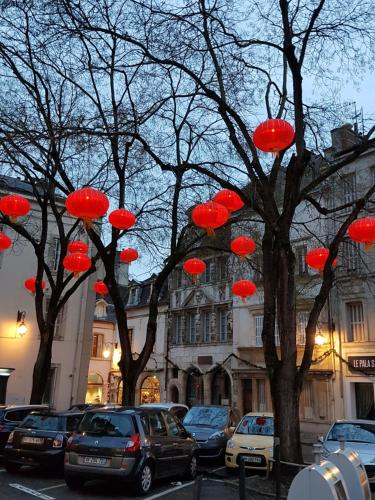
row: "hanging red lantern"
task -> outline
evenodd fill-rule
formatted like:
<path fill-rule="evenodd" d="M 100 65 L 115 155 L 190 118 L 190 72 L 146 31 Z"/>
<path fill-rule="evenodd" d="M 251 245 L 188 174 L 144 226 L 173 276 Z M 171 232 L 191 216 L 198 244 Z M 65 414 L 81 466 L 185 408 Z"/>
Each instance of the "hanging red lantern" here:
<path fill-rule="evenodd" d="M 19 217 L 27 215 L 30 210 L 31 206 L 29 201 L 25 197 L 15 194 L 11 194 L 13 195 L 8 195 L 0 199 L 0 211 L 4 214 L 8 216 L 12 222 L 16 223 Z"/>
<path fill-rule="evenodd" d="M 133 213 L 125 209 L 121 208 L 113 211 L 109 215 L 109 222 L 116 228 L 122 230 L 126 230 L 131 228 L 136 223 L 136 218 Z"/>
<path fill-rule="evenodd" d="M 305 260 L 308 265 L 313 268 L 321 272 L 323 271 L 327 260 L 329 255 L 329 249 L 323 247 L 319 248 L 313 249 L 307 252 Z M 337 263 L 337 259 L 334 259 L 332 266 L 335 266 Z"/>
<path fill-rule="evenodd" d="M 74 241 L 73 241 L 68 244 L 67 251 L 70 253 L 78 253 L 87 254 L 88 250 L 88 245 L 84 242 L 80 240 L 76 240 Z"/>
<path fill-rule="evenodd" d="M 121 262 L 129 264 L 134 261 L 138 259 L 139 255 L 137 250 L 130 248 L 129 248 L 122 250 L 120 253 L 120 260 Z"/>
<path fill-rule="evenodd" d="M 222 205 L 227 209 L 229 213 L 234 212 L 240 209 L 244 206 L 244 203 L 239 195 L 234 191 L 227 189 L 225 189 L 218 192 L 213 199 L 213 201 Z"/>
<path fill-rule="evenodd" d="M 375 242 L 375 218 L 371 217 L 365 217 L 357 220 L 350 224 L 348 231 L 351 240 L 364 244 L 365 250 L 368 251 L 372 249 Z"/>
<path fill-rule="evenodd" d="M 98 294 L 102 296 L 104 296 L 108 294 L 108 288 L 106 284 L 102 281 L 97 281 L 94 285 L 94 291 Z"/>
<path fill-rule="evenodd" d="M 294 139 L 294 129 L 287 121 L 279 119 L 270 119 L 261 123 L 254 131 L 253 138 L 254 145 L 259 149 L 265 152 L 270 152 L 275 154 L 291 145 Z"/>
<path fill-rule="evenodd" d="M 256 291 L 256 285 L 250 280 L 240 280 L 232 284 L 232 293 L 242 298 L 242 301 L 245 302 L 247 298 L 248 297 L 252 296 Z"/>
<path fill-rule="evenodd" d="M 204 229 L 206 229 L 208 237 L 214 235 L 214 229 L 220 227 L 226 223 L 229 217 L 229 213 L 227 209 L 222 205 L 215 202 L 210 201 L 205 203 L 197 205 L 192 212 L 192 219 L 195 225 Z"/>
<path fill-rule="evenodd" d="M 240 236 L 232 240 L 230 247 L 232 252 L 238 255 L 243 259 L 247 256 L 252 254 L 255 251 L 256 245 L 253 239 L 244 236 Z"/>
<path fill-rule="evenodd" d="M 35 295 L 36 291 L 36 278 L 34 277 L 30 278 L 28 278 L 24 283 L 24 287 L 33 295 Z M 44 289 L 45 287 L 45 283 L 43 279 L 41 282 L 41 288 Z"/>
<path fill-rule="evenodd" d="M 6 250 L 12 245 L 12 241 L 4 232 L 0 231 L 0 251 L 2 251 Z"/>
<path fill-rule="evenodd" d="M 206 265 L 204 261 L 198 258 L 191 258 L 186 261 L 183 265 L 183 267 L 186 273 L 190 274 L 192 277 L 192 282 L 196 284 L 196 279 L 198 275 L 202 274 L 206 269 Z"/>
<path fill-rule="evenodd" d="M 88 271 L 92 265 L 91 260 L 86 254 L 78 253 L 73 253 L 68 255 L 64 257 L 63 264 L 64 268 L 74 274 L 74 278 L 78 278 L 80 273 Z"/>
<path fill-rule="evenodd" d="M 92 221 L 105 215 L 109 207 L 109 202 L 107 196 L 102 192 L 90 187 L 86 187 L 75 191 L 68 195 L 65 202 L 67 210 L 72 216 L 82 219 L 86 228 L 88 229 L 92 226 Z"/>

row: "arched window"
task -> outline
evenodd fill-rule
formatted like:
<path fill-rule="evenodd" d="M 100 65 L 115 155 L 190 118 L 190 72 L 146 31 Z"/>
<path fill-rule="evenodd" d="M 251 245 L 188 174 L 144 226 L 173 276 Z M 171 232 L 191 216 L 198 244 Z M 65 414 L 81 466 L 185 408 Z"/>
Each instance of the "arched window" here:
<path fill-rule="evenodd" d="M 186 397 L 186 404 L 189 406 L 197 405 L 198 404 L 203 404 L 203 383 L 202 374 L 198 370 L 194 370 L 189 373 L 187 380 Z"/>
<path fill-rule="evenodd" d="M 141 396 L 140 398 L 141 404 L 148 403 L 160 403 L 160 385 L 159 381 L 156 376 L 150 376 L 145 379 L 142 384 L 141 389 Z"/>
<path fill-rule="evenodd" d="M 103 379 L 101 375 L 97 373 L 90 373 L 88 376 L 88 380 L 86 396 L 86 403 L 104 403 L 104 384 Z"/>
<path fill-rule="evenodd" d="M 212 384 L 211 395 L 211 403 L 215 405 L 230 405 L 232 397 L 231 392 L 231 381 L 229 376 L 227 372 L 224 370 L 217 369 L 213 375 Z"/>

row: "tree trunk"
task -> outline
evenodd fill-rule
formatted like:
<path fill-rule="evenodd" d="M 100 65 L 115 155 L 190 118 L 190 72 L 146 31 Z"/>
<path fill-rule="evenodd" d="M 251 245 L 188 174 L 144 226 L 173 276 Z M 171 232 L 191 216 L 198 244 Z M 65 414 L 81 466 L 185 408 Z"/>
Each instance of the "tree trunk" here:
<path fill-rule="evenodd" d="M 30 400 L 30 404 L 42 404 L 44 394 L 46 387 L 46 381 L 47 381 L 51 365 L 52 349 L 53 338 L 54 330 L 51 331 L 41 332 L 41 336 L 39 349 L 33 372 L 33 382 Z"/>
<path fill-rule="evenodd" d="M 123 385 L 122 396 L 122 405 L 127 406 L 135 406 L 136 385 L 138 378 L 140 374 L 137 364 L 131 361 L 126 369 L 126 364 L 122 358 L 118 364 L 121 372 Z"/>

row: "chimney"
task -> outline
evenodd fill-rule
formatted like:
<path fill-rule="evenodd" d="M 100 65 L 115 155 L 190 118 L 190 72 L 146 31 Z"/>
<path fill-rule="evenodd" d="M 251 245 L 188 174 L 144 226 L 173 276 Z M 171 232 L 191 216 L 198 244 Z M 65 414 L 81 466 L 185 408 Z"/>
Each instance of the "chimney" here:
<path fill-rule="evenodd" d="M 344 151 L 349 149 L 361 142 L 361 138 L 357 135 L 353 128 L 351 124 L 345 124 L 340 127 L 331 130 L 332 148 L 335 157 Z"/>

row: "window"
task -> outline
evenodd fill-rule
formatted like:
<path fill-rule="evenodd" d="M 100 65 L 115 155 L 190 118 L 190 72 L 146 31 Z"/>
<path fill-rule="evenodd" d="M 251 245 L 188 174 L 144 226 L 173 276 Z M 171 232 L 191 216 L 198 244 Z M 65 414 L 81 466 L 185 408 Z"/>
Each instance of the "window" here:
<path fill-rule="evenodd" d="M 94 358 L 102 358 L 103 356 L 104 335 L 99 333 L 94 333 L 93 337 L 92 348 L 91 357 Z"/>
<path fill-rule="evenodd" d="M 57 367 L 55 366 L 51 366 L 45 385 L 45 390 L 43 395 L 42 404 L 47 404 L 51 406 L 53 406 L 54 396 L 56 383 L 57 371 Z"/>
<path fill-rule="evenodd" d="M 151 428 L 153 436 L 167 436 L 167 431 L 165 423 L 161 413 L 151 413 L 149 416 Z"/>
<path fill-rule="evenodd" d="M 214 275 L 214 263 L 211 259 L 211 261 L 205 261 L 206 265 L 206 267 L 205 271 L 202 275 L 201 281 L 203 282 L 201 283 L 209 283 L 213 281 Z"/>
<path fill-rule="evenodd" d="M 180 315 L 178 315 L 174 317 L 174 339 L 176 344 L 181 344 L 183 340 L 182 335 L 182 316 Z"/>
<path fill-rule="evenodd" d="M 263 258 L 261 253 L 256 253 L 252 256 L 251 263 L 252 261 L 253 271 L 253 277 L 254 281 L 261 281 L 263 278 L 262 265 L 263 267 Z"/>
<path fill-rule="evenodd" d="M 228 259 L 225 257 L 220 257 L 217 262 L 218 272 L 218 281 L 223 281 L 227 280 L 228 276 L 228 268 L 227 263 L 228 265 Z"/>
<path fill-rule="evenodd" d="M 348 240 L 343 242 L 343 265 L 346 272 L 355 271 L 359 271 L 361 267 L 360 250 L 359 244 Z"/>
<path fill-rule="evenodd" d="M 343 203 L 345 204 L 350 203 L 356 200 L 357 198 L 356 178 L 355 173 L 349 173 L 351 174 L 344 175 L 341 180 L 343 199 Z"/>
<path fill-rule="evenodd" d="M 96 373 L 89 373 L 88 378 L 87 390 L 86 395 L 85 402 L 90 404 L 94 403 L 95 404 L 104 402 L 104 383 L 103 378 L 100 374 Z"/>
<path fill-rule="evenodd" d="M 181 431 L 176 421 L 170 413 L 164 413 L 165 419 L 167 423 L 169 436 L 170 435 L 173 436 L 179 436 L 181 435 Z"/>
<path fill-rule="evenodd" d="M 313 410 L 313 382 L 310 380 L 305 380 L 303 385 L 302 398 L 303 406 L 304 418 L 308 419 L 314 417 Z"/>
<path fill-rule="evenodd" d="M 226 342 L 228 338 L 227 317 L 227 310 L 222 309 L 218 311 L 219 319 L 218 317 L 219 321 L 218 320 L 219 326 L 219 338 L 220 342 Z"/>
<path fill-rule="evenodd" d="M 187 316 L 187 326 L 188 338 L 190 343 L 194 343 L 197 342 L 196 321 L 196 317 L 195 313 L 189 313 Z"/>
<path fill-rule="evenodd" d="M 255 317 L 255 345 L 258 347 L 262 347 L 263 343 L 262 342 L 263 319 L 263 315 L 258 315 L 256 316 Z"/>
<path fill-rule="evenodd" d="M 307 311 L 298 311 L 296 317 L 296 341 L 297 345 L 305 345 L 306 339 L 306 327 L 308 322 L 309 314 Z"/>
<path fill-rule="evenodd" d="M 202 334 L 203 342 L 210 342 L 211 340 L 211 330 L 210 332 L 211 324 L 211 317 L 210 319 L 211 313 L 208 311 L 204 311 L 202 314 L 201 323 L 202 321 Z"/>
<path fill-rule="evenodd" d="M 347 304 L 347 317 L 348 321 L 347 342 L 358 342 L 365 341 L 365 328 L 364 321 L 363 304 L 360 302 L 353 302 Z"/>
<path fill-rule="evenodd" d="M 65 310 L 66 304 L 64 304 L 60 309 L 56 317 L 55 323 L 54 338 L 56 340 L 62 340 L 64 332 L 63 331 L 63 326 L 65 319 Z M 47 316 L 50 305 L 50 297 L 45 297 L 44 300 L 44 314 L 46 318 Z"/>
<path fill-rule="evenodd" d="M 266 411 L 266 399 L 265 384 L 265 380 L 263 379 L 257 379 L 257 385 L 258 405 L 258 411 Z"/>
<path fill-rule="evenodd" d="M 175 270 L 175 287 L 178 288 L 182 288 L 183 284 L 183 272 L 181 268 Z"/>
<path fill-rule="evenodd" d="M 296 269 L 298 276 L 306 276 L 308 273 L 308 269 L 306 261 L 307 246 L 300 246 L 296 248 Z"/>
<path fill-rule="evenodd" d="M 128 301 L 128 305 L 134 305 L 137 303 L 138 297 L 138 289 L 135 287 L 134 287 L 130 289 Z"/>

